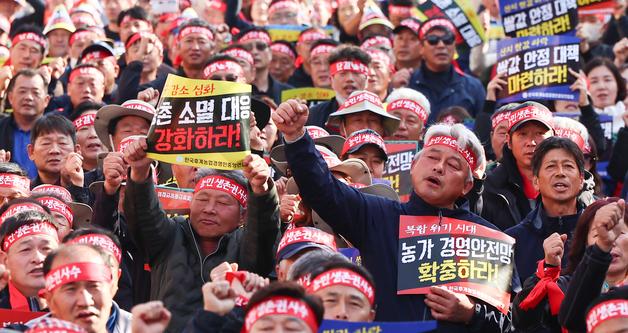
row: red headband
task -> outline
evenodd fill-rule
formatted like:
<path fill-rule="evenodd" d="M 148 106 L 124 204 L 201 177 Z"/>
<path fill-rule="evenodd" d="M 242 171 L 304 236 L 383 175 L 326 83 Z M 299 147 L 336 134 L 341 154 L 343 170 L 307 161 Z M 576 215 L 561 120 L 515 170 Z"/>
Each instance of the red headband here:
<path fill-rule="evenodd" d="M 217 190 L 226 193 L 230 195 L 237 200 L 242 207 L 247 207 L 247 201 L 248 193 L 247 189 L 233 180 L 222 176 L 211 175 L 203 178 L 195 185 L 194 193 L 204 190 L 208 189 Z"/>
<path fill-rule="evenodd" d="M 360 93 L 346 99 L 344 103 L 340 106 L 339 110 L 348 108 L 353 106 L 359 103 L 367 101 L 379 107 L 383 108 L 382 103 L 378 96 L 368 91 L 364 91 Z"/>
<path fill-rule="evenodd" d="M 450 136 L 439 135 L 441 136 L 432 136 L 425 145 L 424 148 L 427 148 L 431 146 L 438 145 L 449 147 L 457 151 L 468 163 L 472 171 L 476 170 L 477 162 L 477 158 L 473 152 L 469 149 L 464 149 L 460 148 L 456 139 Z"/>
<path fill-rule="evenodd" d="M 404 109 L 409 110 L 416 114 L 423 122 L 424 126 L 428 118 L 428 114 L 424 107 L 415 101 L 410 99 L 399 99 L 392 102 L 387 105 L 387 112 L 390 113 L 397 110 Z"/>
<path fill-rule="evenodd" d="M 53 197 L 46 196 L 35 199 L 40 203 L 45 206 L 49 208 L 51 212 L 55 213 L 55 212 L 60 214 L 64 216 L 71 226 L 72 225 L 74 216 L 72 210 L 69 205 L 62 201 L 58 199 Z"/>
<path fill-rule="evenodd" d="M 84 114 L 79 117 L 73 121 L 75 127 L 77 131 L 82 128 L 84 127 L 93 126 L 95 121 L 96 114 Z"/>
<path fill-rule="evenodd" d="M 210 9 L 212 9 L 217 10 L 223 13 L 226 12 L 226 3 L 222 2 L 224 1 L 216 0 L 210 0 L 208 4 Z"/>
<path fill-rule="evenodd" d="M 99 50 L 95 50 L 97 51 L 90 52 L 83 56 L 82 58 L 83 62 L 97 61 L 100 60 L 112 58 L 115 59 L 115 57 L 111 54 L 105 51 Z"/>
<path fill-rule="evenodd" d="M 395 69 L 390 57 L 389 57 L 387 53 L 381 50 L 376 48 L 372 48 L 365 51 L 371 56 L 372 61 L 371 62 L 372 65 L 375 61 L 380 61 L 384 63 L 387 67 L 390 73 L 394 73 Z"/>
<path fill-rule="evenodd" d="M 30 194 L 30 180 L 26 177 L 8 173 L 0 173 L 0 188 L 5 188 L 14 189 L 27 196 Z"/>
<path fill-rule="evenodd" d="M 295 298 L 283 296 L 275 296 L 261 302 L 250 309 L 246 315 L 243 331 L 245 333 L 249 332 L 254 324 L 260 319 L 266 316 L 275 315 L 286 315 L 297 318 L 305 322 L 308 327 L 314 332 L 318 332 L 318 325 L 315 314 L 309 306 L 303 301 Z"/>
<path fill-rule="evenodd" d="M 278 246 L 277 255 L 285 248 L 290 245 L 298 243 L 313 243 L 323 245 L 329 247 L 335 251 L 337 249 L 334 236 L 328 233 L 318 229 L 312 228 L 294 228 L 286 231 L 282 237 Z"/>
<path fill-rule="evenodd" d="M 327 56 L 336 49 L 336 46 L 331 45 L 327 44 L 320 44 L 311 50 L 310 55 L 310 59 L 311 59 L 316 56 L 323 55 Z"/>
<path fill-rule="evenodd" d="M 61 186 L 47 184 L 43 184 L 34 188 L 31 192 L 34 194 L 53 194 L 59 196 L 63 201 L 68 202 L 72 202 L 73 200 L 71 195 L 68 190 Z"/>
<path fill-rule="evenodd" d="M 39 205 L 29 202 L 24 203 L 16 204 L 10 206 L 0 217 L 0 223 L 3 223 L 7 219 L 19 213 L 26 211 L 36 211 L 42 213 L 47 214 L 45 210 Z"/>
<path fill-rule="evenodd" d="M 254 60 L 250 52 L 247 51 L 241 48 L 234 48 L 224 51 L 223 53 L 238 59 L 243 59 L 248 62 L 251 66 L 254 66 Z"/>
<path fill-rule="evenodd" d="M 77 76 L 82 75 L 88 76 L 90 77 L 101 76 L 104 80 L 104 75 L 101 71 L 94 67 L 80 67 L 78 68 L 74 68 L 71 72 L 69 77 L 68 82 L 72 82 Z"/>
<path fill-rule="evenodd" d="M 353 72 L 361 74 L 368 76 L 369 71 L 368 67 L 364 64 L 360 62 L 356 61 L 338 61 L 330 64 L 330 75 L 333 76 L 337 73 L 342 71 L 346 71 Z"/>
<path fill-rule="evenodd" d="M 413 19 L 410 18 L 402 20 L 398 26 L 407 28 L 413 31 L 414 33 L 419 34 L 419 33 L 421 26 L 420 24 Z"/>
<path fill-rule="evenodd" d="M 361 49 L 364 50 L 372 48 L 382 44 L 388 47 L 388 48 L 392 48 L 392 43 L 390 39 L 386 37 L 380 36 L 375 36 L 365 40 L 360 46 Z"/>
<path fill-rule="evenodd" d="M 297 45 L 306 42 L 314 41 L 327 38 L 327 35 L 317 30 L 309 30 L 305 32 L 304 32 L 299 36 L 297 41 Z"/>
<path fill-rule="evenodd" d="M 388 9 L 389 15 L 409 16 L 411 15 L 411 11 L 412 7 L 410 6 L 390 5 L 389 4 Z"/>
<path fill-rule="evenodd" d="M 121 107 L 129 109 L 139 110 L 146 113 L 155 114 L 155 110 L 154 109 L 150 104 L 146 103 L 140 103 L 136 101 L 138 100 L 129 100 L 120 105 Z"/>
<path fill-rule="evenodd" d="M 205 67 L 203 73 L 205 78 L 208 79 L 215 73 L 219 71 L 226 71 L 235 74 L 239 77 L 244 77 L 244 72 L 240 64 L 234 61 L 228 60 L 219 60 L 221 61 L 214 62 Z"/>
<path fill-rule="evenodd" d="M 509 112 L 500 112 L 502 113 L 494 114 L 491 119 L 492 125 L 492 129 L 495 130 L 495 129 L 500 123 L 504 121 L 508 121 L 509 117 Z"/>
<path fill-rule="evenodd" d="M 355 147 L 365 144 L 374 144 L 383 150 L 386 155 L 387 153 L 384 140 L 380 136 L 373 132 L 367 131 L 369 132 L 355 134 L 350 136 L 345 142 L 343 146 L 341 155 L 345 155 L 349 151 Z"/>
<path fill-rule="evenodd" d="M 275 2 L 270 5 L 268 9 L 268 16 L 272 15 L 275 11 L 280 10 L 288 9 L 289 10 L 299 10 L 299 7 L 297 3 L 291 0 L 284 0 L 276 2 Z"/>
<path fill-rule="evenodd" d="M 451 32 L 455 34 L 457 30 L 451 21 L 448 20 L 443 18 L 436 18 L 438 19 L 433 19 L 426 22 L 422 25 L 419 34 L 420 39 L 423 39 L 426 33 L 435 27 L 440 26 L 438 27 L 443 27 L 447 29 Z"/>
<path fill-rule="evenodd" d="M 589 311 L 586 320 L 587 328 L 587 332 L 592 332 L 598 325 L 607 320 L 619 318 L 628 318 L 628 300 L 622 299 L 615 299 L 607 301 L 598 304 Z"/>
<path fill-rule="evenodd" d="M 523 121 L 530 120 L 535 120 L 552 124 L 553 120 L 552 113 L 546 109 L 541 109 L 533 105 L 531 105 L 509 113 L 509 131 L 517 124 Z"/>
<path fill-rule="evenodd" d="M 138 32 L 131 35 L 125 44 L 125 48 L 127 49 L 131 47 L 134 43 L 142 39 L 143 38 L 147 38 L 152 35 L 156 37 L 153 33 L 144 31 L 140 32 Z M 163 45 L 159 39 L 158 38 L 154 38 L 152 42 L 153 42 L 154 46 L 160 50 L 160 52 L 163 52 Z"/>
<path fill-rule="evenodd" d="M 87 234 L 68 241 L 68 244 L 86 244 L 95 246 L 104 250 L 112 255 L 116 259 L 118 263 L 121 263 L 122 252 L 118 246 L 114 243 L 112 239 L 104 235 L 100 234 Z"/>
<path fill-rule="evenodd" d="M 46 39 L 32 32 L 25 32 L 16 35 L 13 37 L 11 46 L 14 46 L 21 42 L 26 40 L 28 41 L 32 41 L 36 43 L 41 46 L 45 51 L 47 44 L 47 43 Z"/>
<path fill-rule="evenodd" d="M 308 134 L 312 139 L 316 139 L 329 136 L 330 134 L 324 129 L 317 126 L 307 126 L 306 129 L 308 133 Z"/>
<path fill-rule="evenodd" d="M 374 288 L 366 279 L 357 273 L 351 270 L 343 268 L 335 269 L 322 273 L 312 280 L 307 289 L 307 293 L 315 293 L 320 290 L 335 285 L 342 285 L 355 288 L 365 295 L 371 305 L 374 305 Z"/>
<path fill-rule="evenodd" d="M 554 128 L 555 134 L 555 136 L 569 139 L 578 145 L 579 149 L 580 148 L 583 152 L 585 148 L 585 142 L 583 137 L 579 132 L 572 129 L 564 128 Z"/>
<path fill-rule="evenodd" d="M 105 282 L 110 283 L 112 280 L 112 274 L 110 268 L 103 264 L 84 262 L 79 263 L 74 263 L 61 266 L 49 272 L 45 278 L 45 289 L 50 292 L 63 285 L 74 282 L 81 281 Z"/>
<path fill-rule="evenodd" d="M 81 30 L 74 33 L 70 36 L 69 43 L 70 46 L 74 44 L 74 43 L 78 38 L 93 34 L 94 34 L 94 32 L 90 30 Z"/>
<path fill-rule="evenodd" d="M 201 26 L 187 26 L 180 31 L 178 36 L 178 40 L 181 40 L 187 36 L 193 33 L 197 33 L 206 36 L 209 40 L 213 41 L 214 40 L 214 36 L 212 32 L 209 28 Z"/>
<path fill-rule="evenodd" d="M 289 47 L 284 44 L 280 43 L 275 43 L 271 45 L 271 51 L 277 52 L 288 56 L 294 60 L 295 58 L 296 60 L 296 55 Z"/>
<path fill-rule="evenodd" d="M 6 252 L 17 242 L 22 239 L 26 237 L 37 235 L 45 235 L 49 236 L 58 241 L 58 235 L 57 230 L 52 224 L 48 222 L 41 221 L 39 222 L 31 223 L 23 225 L 4 238 L 2 248 L 2 250 Z"/>
<path fill-rule="evenodd" d="M 240 43 L 244 43 L 251 40 L 259 40 L 267 44 L 271 44 L 272 42 L 270 35 L 267 32 L 254 30 L 255 31 L 250 31 L 244 34 L 238 41 Z"/>

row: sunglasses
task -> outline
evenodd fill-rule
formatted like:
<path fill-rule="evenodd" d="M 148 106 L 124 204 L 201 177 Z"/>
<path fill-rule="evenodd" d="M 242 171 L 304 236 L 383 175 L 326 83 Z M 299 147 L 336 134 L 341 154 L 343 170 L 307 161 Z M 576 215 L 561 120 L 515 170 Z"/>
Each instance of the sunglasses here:
<path fill-rule="evenodd" d="M 221 81 L 225 81 L 236 82 L 238 78 L 236 75 L 232 74 L 228 74 L 224 76 L 216 75 L 214 75 L 209 78 L 211 80 Z"/>
<path fill-rule="evenodd" d="M 242 47 L 247 51 L 251 52 L 254 46 L 258 51 L 263 51 L 267 49 L 268 47 L 268 45 L 263 42 L 259 41 L 253 43 L 243 44 Z"/>
<path fill-rule="evenodd" d="M 434 46 L 438 44 L 441 40 L 445 45 L 452 45 L 455 41 L 455 37 L 451 34 L 447 34 L 442 36 L 433 35 L 429 35 L 425 37 L 425 39 L 430 45 Z"/>

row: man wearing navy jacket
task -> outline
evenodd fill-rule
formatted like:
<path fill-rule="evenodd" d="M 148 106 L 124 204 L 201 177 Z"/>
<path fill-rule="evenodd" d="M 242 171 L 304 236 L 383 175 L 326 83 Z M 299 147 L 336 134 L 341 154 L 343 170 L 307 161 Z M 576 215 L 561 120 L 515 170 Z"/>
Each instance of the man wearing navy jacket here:
<path fill-rule="evenodd" d="M 309 112 L 307 107 L 294 99 L 281 104 L 272 117 L 278 128 L 285 135 L 287 159 L 304 201 L 315 210 L 321 212 L 321 217 L 359 249 L 365 266 L 373 275 L 377 289 L 376 302 L 378 306 L 376 321 L 416 321 L 438 319 L 440 332 L 512 332 L 509 318 L 480 300 L 433 286 L 428 295 L 397 295 L 397 261 L 399 220 L 401 215 L 449 217 L 473 222 L 495 229 L 496 227 L 466 209 L 466 202 L 461 198 L 473 188 L 472 171 L 482 164 L 485 158 L 481 144 L 474 134 L 461 125 L 436 125 L 429 129 L 425 138 L 425 146 L 415 159 L 411 173 L 414 190 L 408 203 L 401 203 L 380 197 L 363 194 L 334 178 L 304 128 Z M 450 146 L 442 144 L 446 136 Z M 518 279 L 515 272 L 513 280 Z M 520 289 L 517 284 L 513 289 Z"/>

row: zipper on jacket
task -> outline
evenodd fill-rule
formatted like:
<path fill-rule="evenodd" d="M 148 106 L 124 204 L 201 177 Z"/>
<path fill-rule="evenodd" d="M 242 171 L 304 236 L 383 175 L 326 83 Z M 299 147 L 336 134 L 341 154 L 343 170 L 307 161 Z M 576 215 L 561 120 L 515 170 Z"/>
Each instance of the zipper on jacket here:
<path fill-rule="evenodd" d="M 207 282 L 204 278 L 203 273 L 204 264 L 205 260 L 214 254 L 219 250 L 221 243 L 224 238 L 224 235 L 220 238 L 217 246 L 215 250 L 204 258 L 202 256 L 198 247 L 198 244 L 194 234 L 194 232 L 191 227 L 189 220 L 188 219 L 187 224 L 188 226 L 192 235 L 199 259 L 200 263 L 200 271 L 201 279 L 203 282 L 203 284 Z"/>
<path fill-rule="evenodd" d="M 443 225 L 442 224 L 442 209 L 439 209 L 438 212 L 439 222 L 439 226 Z"/>

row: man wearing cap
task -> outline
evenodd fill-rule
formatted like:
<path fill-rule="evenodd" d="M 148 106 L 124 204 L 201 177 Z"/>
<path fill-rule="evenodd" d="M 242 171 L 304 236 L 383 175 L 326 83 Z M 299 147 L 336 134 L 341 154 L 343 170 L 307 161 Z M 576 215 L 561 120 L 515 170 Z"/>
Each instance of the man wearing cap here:
<path fill-rule="evenodd" d="M 372 275 L 363 267 L 344 260 L 333 260 L 314 270 L 311 274 L 308 284 L 304 286 L 309 294 L 315 295 L 320 297 L 325 308 L 324 319 L 354 322 L 372 322 L 375 317 L 375 284 Z"/>
<path fill-rule="evenodd" d="M 265 95 L 271 98 L 277 104 L 281 103 L 281 91 L 292 88 L 292 86 L 279 82 L 271 77 L 269 68 L 272 58 L 272 52 L 269 47 L 272 43 L 269 33 L 264 28 L 252 28 L 241 32 L 236 37 L 238 44 L 253 55 L 256 73 L 255 79 L 253 82 L 253 95 Z"/>
<path fill-rule="evenodd" d="M 279 82 L 286 83 L 291 76 L 292 76 L 296 69 L 295 64 L 297 57 L 295 49 L 289 42 L 283 41 L 276 41 L 271 45 L 272 59 L 269 68 L 269 72 L 272 77 Z"/>
<path fill-rule="evenodd" d="M 264 276 L 273 271 L 273 248 L 279 229 L 279 218 L 278 199 L 268 166 L 262 158 L 256 155 L 249 155 L 243 160 L 244 172 L 201 169 L 197 171 L 196 184 L 188 218 L 169 219 L 160 206 L 150 174 L 151 160 L 146 157 L 146 139 L 139 139 L 125 148 L 124 157 L 131 167 L 125 190 L 124 208 L 130 233 L 147 256 L 151 269 L 151 299 L 160 299 L 174 314 L 167 332 L 180 332 L 187 321 L 202 303 L 200 292 L 203 283 L 209 280 L 209 272 L 216 266 L 225 261 L 239 264 L 240 269 Z M 175 273 L 177 278 L 164 278 Z M 180 286 L 186 286 L 184 291 Z"/>
<path fill-rule="evenodd" d="M 378 133 L 371 129 L 363 129 L 353 132 L 346 140 L 342 152 L 341 157 L 343 160 L 349 158 L 356 158 L 365 162 L 373 178 L 382 179 L 385 166 L 388 157 L 384 141 Z"/>
<path fill-rule="evenodd" d="M 292 264 L 302 256 L 312 250 L 318 249 L 330 252 L 337 252 L 336 245 L 333 235 L 312 227 L 292 227 L 285 231 L 277 247 L 276 266 L 277 280 L 287 280 L 287 276 Z"/>
<path fill-rule="evenodd" d="M 544 106 L 535 102 L 525 102 L 518 105 L 514 104 L 508 116 L 508 127 L 507 144 L 503 148 L 503 155 L 500 164 L 487 177 L 484 183 L 482 216 L 504 230 L 516 225 L 535 208 L 538 193 L 533 184 L 532 159 L 536 147 L 545 139 L 554 134 L 551 112 Z"/>
<path fill-rule="evenodd" d="M 566 268 L 568 263 L 567 256 L 563 258 L 549 257 L 544 253 L 544 244 L 554 241 L 558 241 L 564 244 L 564 253 L 569 253 L 569 245 L 578 220 L 585 206 L 578 198 L 582 189 L 584 178 L 584 158 L 579 147 L 569 139 L 557 137 L 550 137 L 541 142 L 535 151 L 532 162 L 534 187 L 539 191 L 540 197 L 535 208 L 518 224 L 506 230 L 506 233 L 515 238 L 515 262 L 522 282 L 535 273 L 537 269 L 537 262 L 545 257 L 545 264 Z"/>
<path fill-rule="evenodd" d="M 313 80 L 314 73 L 311 70 L 311 63 L 310 52 L 314 43 L 319 40 L 329 38 L 320 28 L 313 27 L 304 30 L 300 33 L 296 45 L 296 51 L 299 58 L 300 64 L 297 64 L 297 68 L 287 82 L 289 84 L 296 88 L 305 87 L 315 87 Z"/>
<path fill-rule="evenodd" d="M 424 133 L 427 120 L 431 110 L 430 103 L 424 95 L 415 90 L 407 88 L 399 88 L 392 91 L 387 98 L 387 112 L 392 115 L 400 119 L 399 126 L 397 130 L 387 139 L 398 140 L 409 140 L 421 142 Z"/>
<path fill-rule="evenodd" d="M 399 119 L 387 113 L 383 108 L 381 101 L 377 95 L 367 91 L 354 91 L 344 102 L 340 108 L 335 112 L 329 115 L 327 126 L 331 128 L 337 128 L 340 134 L 344 137 L 349 137 L 351 133 L 364 129 L 372 129 L 381 136 L 390 136 L 396 131 L 399 125 Z"/>
<path fill-rule="evenodd" d="M 421 51 L 423 62 L 419 68 L 412 74 L 408 87 L 416 90 L 424 94 L 430 102 L 432 111 L 428 120 L 428 124 L 434 122 L 441 111 L 451 106 L 462 106 L 474 116 L 482 111 L 486 92 L 481 82 L 477 79 L 463 73 L 453 66 L 456 40 L 461 38 L 452 22 L 444 18 L 433 18 L 423 23 L 419 31 L 419 38 L 421 42 Z"/>
<path fill-rule="evenodd" d="M 421 62 L 421 43 L 419 39 L 419 33 L 421 25 L 420 21 L 414 18 L 408 18 L 401 21 L 401 23 L 394 29 L 393 46 L 393 50 L 395 58 L 395 68 L 399 70 L 407 68 L 412 71 L 418 68 Z"/>
<path fill-rule="evenodd" d="M 66 59 L 69 55 L 70 48 L 69 44 L 70 36 L 76 29 L 69 16 L 68 12 L 64 6 L 57 6 L 49 19 L 43 31 L 49 41 L 48 57 L 60 57 Z"/>
<path fill-rule="evenodd" d="M 0 262 L 8 269 L 9 279 L 8 286 L 0 291 L 0 308 L 22 311 L 41 311 L 46 307 L 40 302 L 38 293 L 45 285 L 43 266 L 45 256 L 60 245 L 56 227 L 52 223 L 48 214 L 31 210 L 19 213 L 5 220 L 0 227 L 0 235 L 2 242 L 2 250 L 0 254 Z"/>
<path fill-rule="evenodd" d="M 366 52 L 355 46 L 342 46 L 335 49 L 328 57 L 329 68 L 329 72 L 331 79 L 331 87 L 335 93 L 335 97 L 328 101 L 318 104 L 312 108 L 307 124 L 313 126 L 324 127 L 330 115 L 338 110 L 338 109 L 353 92 L 366 89 L 369 71 L 368 66 L 371 62 L 371 58 Z"/>
<path fill-rule="evenodd" d="M 330 66 L 329 65 L 329 55 L 338 47 L 339 43 L 332 39 L 321 39 L 314 42 L 309 53 L 309 64 L 311 76 L 310 76 L 312 83 L 310 86 L 318 88 L 331 88 L 331 77 L 329 73 Z"/>
<path fill-rule="evenodd" d="M 290 100 L 279 106 L 272 116 L 286 141 L 286 153 L 293 175 L 299 187 L 302 198 L 337 232 L 343 235 L 360 251 L 365 267 L 374 274 L 374 278 L 378 291 L 375 297 L 378 304 L 377 320 L 398 321 L 437 319 L 442 330 L 456 332 L 468 329 L 479 332 L 506 330 L 510 326 L 508 318 L 493 307 L 477 299 L 436 287 L 432 287 L 427 295 L 397 295 L 397 261 L 391 259 L 398 250 L 399 219 L 401 215 L 430 216 L 442 216 L 469 221 L 494 229 L 493 225 L 464 208 L 466 204 L 462 197 L 473 188 L 473 173 L 484 161 L 483 147 L 473 133 L 460 124 L 451 126 L 442 124 L 432 126 L 425 136 L 426 144 L 414 161 L 411 172 L 414 190 L 408 203 L 403 204 L 386 198 L 362 194 L 332 177 L 325 164 L 303 127 L 308 115 L 308 108 L 295 100 Z"/>
<path fill-rule="evenodd" d="M 80 63 L 86 63 L 95 65 L 104 75 L 105 82 L 103 101 L 107 104 L 113 102 L 113 97 L 116 93 L 117 86 L 116 81 L 120 72 L 120 69 L 117 63 L 113 49 L 106 42 L 98 41 L 86 47 L 81 53 L 79 60 Z"/>
<path fill-rule="evenodd" d="M 393 24 L 388 19 L 382 12 L 378 5 L 372 2 L 366 4 L 365 8 L 358 27 L 358 38 L 362 41 L 373 36 L 381 36 L 390 37 L 394 28 Z"/>
<path fill-rule="evenodd" d="M 31 129 L 36 121 L 41 118 L 50 99 L 47 93 L 45 77 L 38 71 L 31 69 L 24 69 L 16 73 L 9 83 L 7 90 L 7 100 L 13 107 L 13 111 L 11 114 L 0 121 L 0 148 L 10 155 L 6 160 L 11 160 L 20 165 L 27 173 L 30 178 L 35 178 L 37 175 L 37 169 L 34 163 L 29 159 L 26 148 L 31 141 L 30 136 Z"/>
<path fill-rule="evenodd" d="M 91 64 L 81 64 L 71 69 L 68 79 L 67 94 L 52 98 L 45 111 L 56 111 L 61 113 L 66 116 L 72 114 L 75 107 L 84 102 L 102 103 L 105 93 L 105 76 L 97 67 Z"/>

